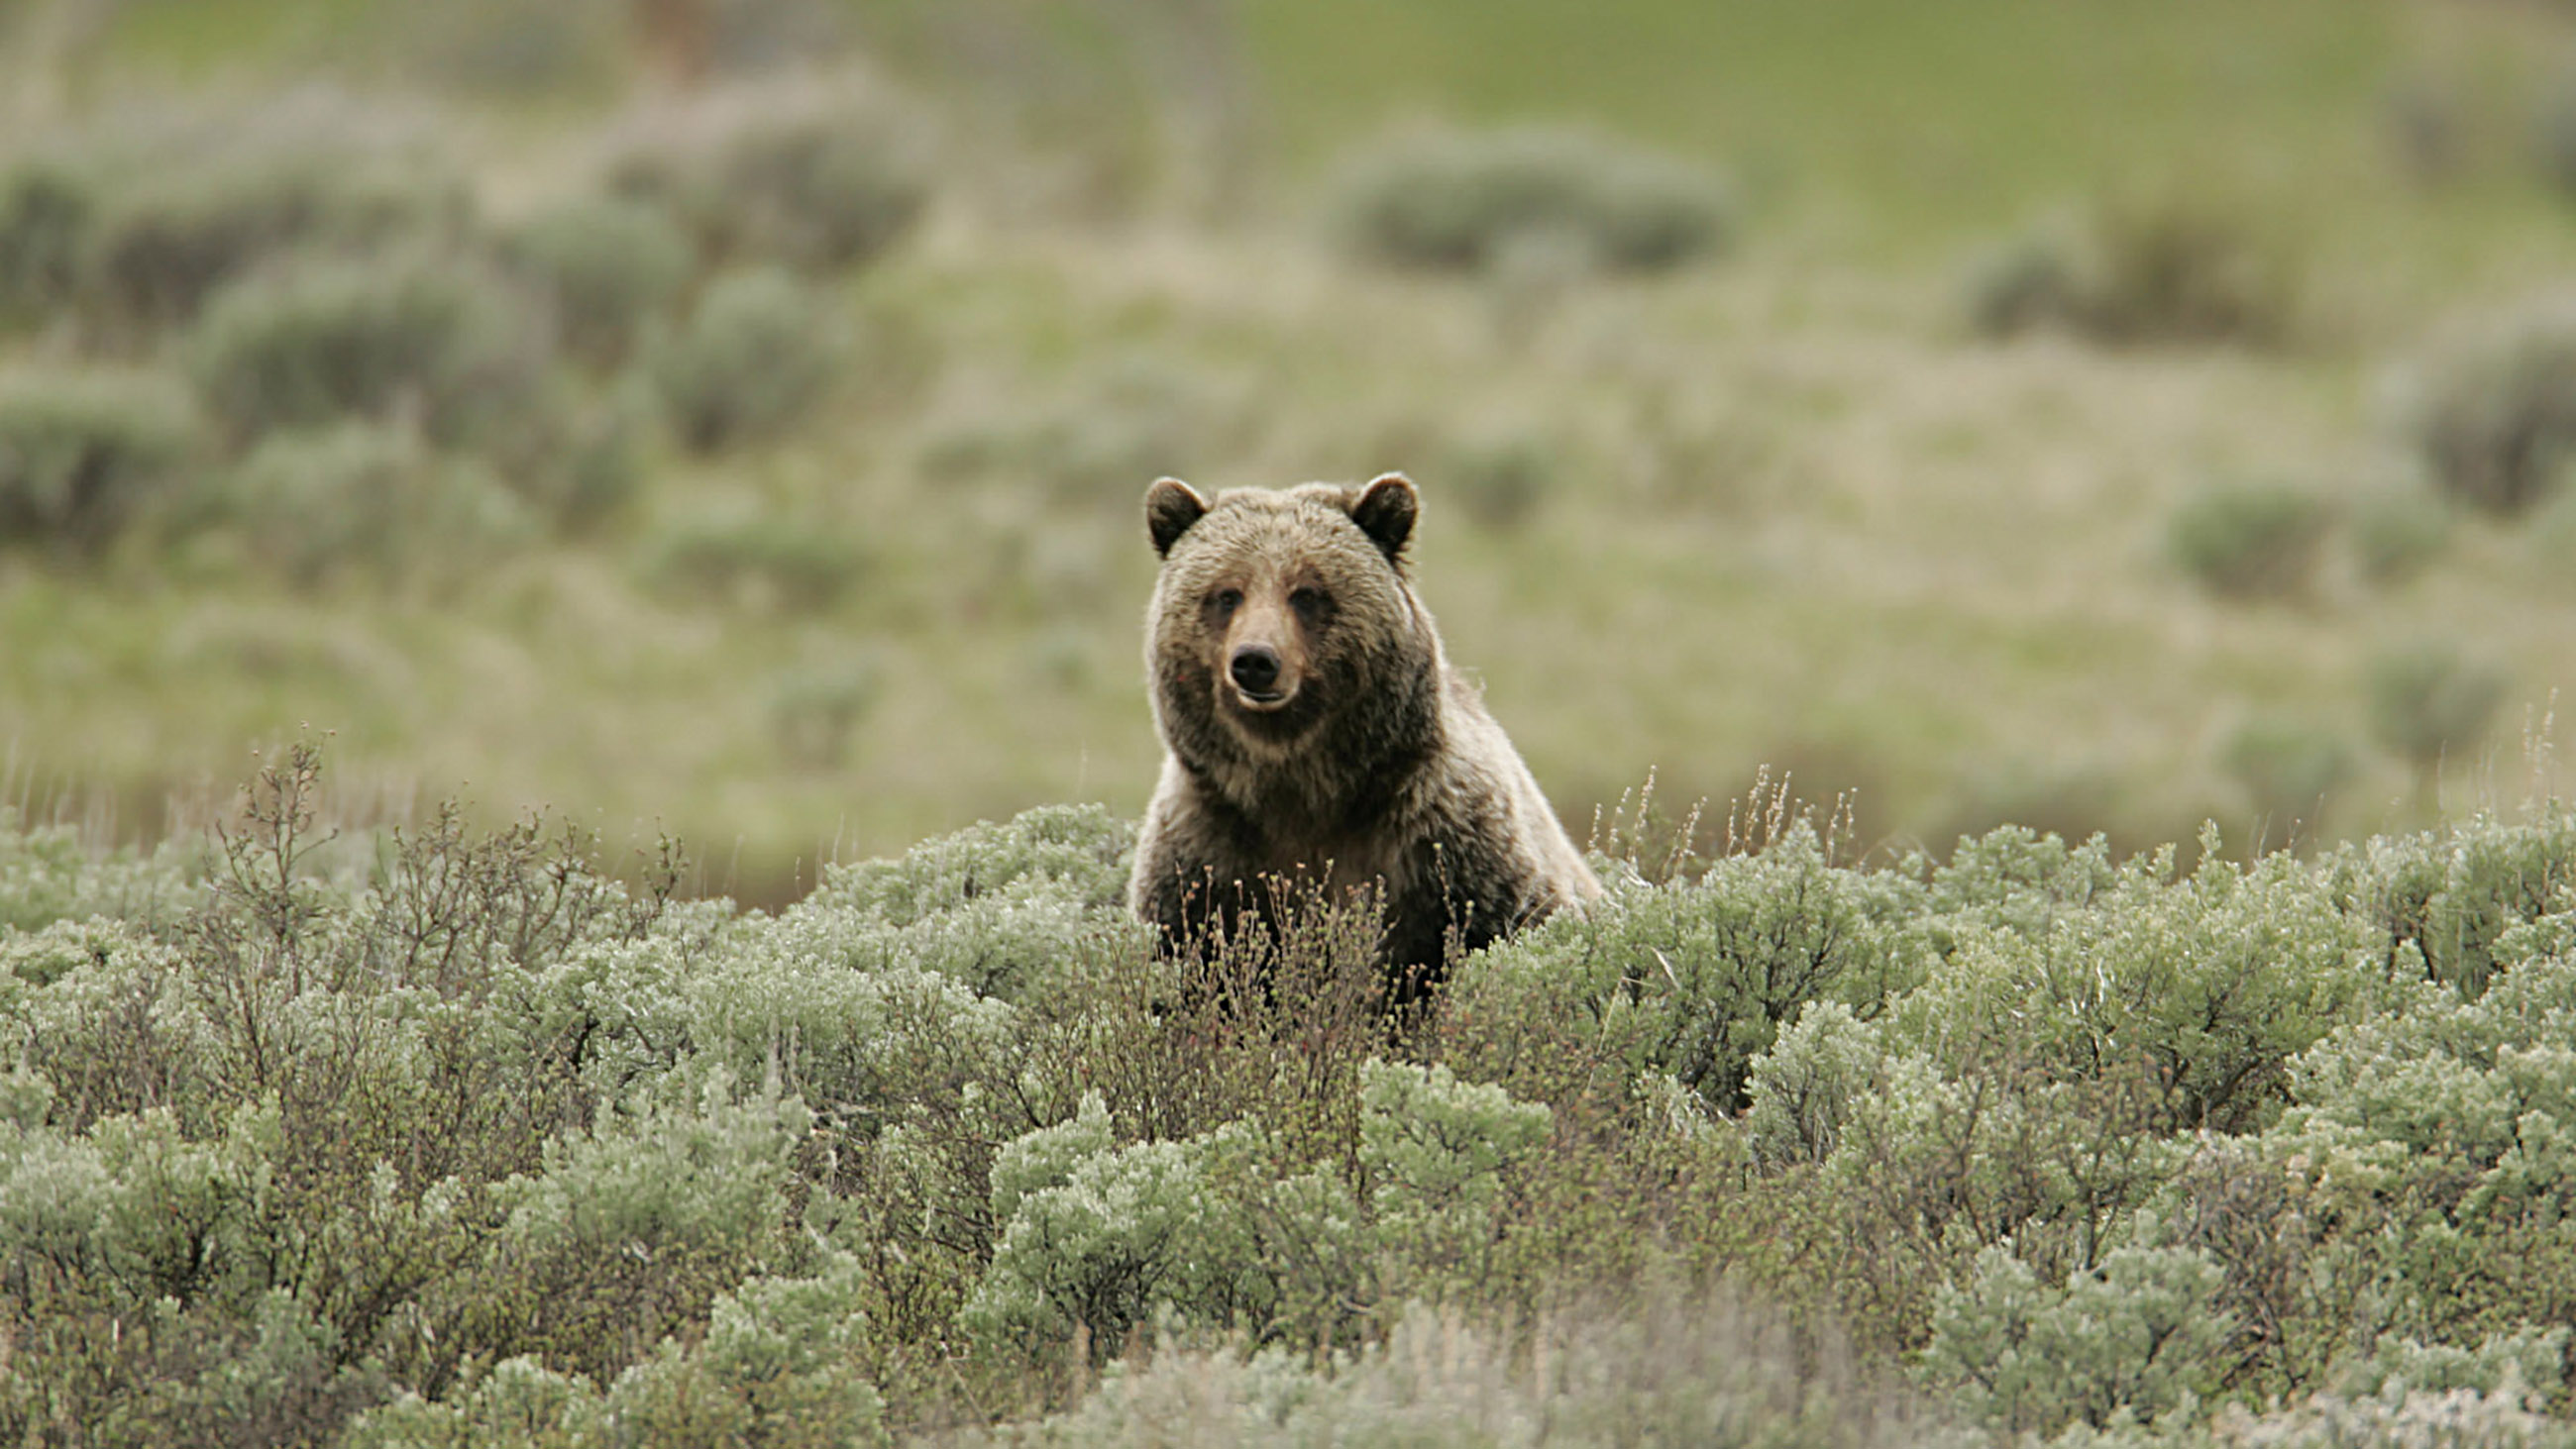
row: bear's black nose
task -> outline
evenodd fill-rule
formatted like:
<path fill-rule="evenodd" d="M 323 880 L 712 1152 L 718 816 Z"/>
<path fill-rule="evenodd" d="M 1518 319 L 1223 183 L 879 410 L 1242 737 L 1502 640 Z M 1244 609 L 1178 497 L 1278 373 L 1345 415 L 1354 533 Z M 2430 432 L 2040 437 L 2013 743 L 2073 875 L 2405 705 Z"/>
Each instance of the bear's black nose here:
<path fill-rule="evenodd" d="M 1267 695 L 1276 689 L 1281 671 L 1281 662 L 1277 653 L 1269 647 L 1260 645 L 1246 645 L 1236 650 L 1231 657 L 1229 668 L 1234 683 L 1247 694 Z"/>

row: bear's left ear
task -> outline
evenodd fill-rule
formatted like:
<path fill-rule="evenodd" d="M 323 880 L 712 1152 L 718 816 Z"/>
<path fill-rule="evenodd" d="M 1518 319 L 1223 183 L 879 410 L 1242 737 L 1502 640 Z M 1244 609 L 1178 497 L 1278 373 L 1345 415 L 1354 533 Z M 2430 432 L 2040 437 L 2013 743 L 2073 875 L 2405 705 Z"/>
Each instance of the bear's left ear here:
<path fill-rule="evenodd" d="M 1398 561 L 1415 525 L 1418 512 L 1418 496 L 1413 484 L 1401 473 L 1387 473 L 1375 479 L 1362 490 L 1350 509 L 1353 520 L 1392 562 Z"/>
<path fill-rule="evenodd" d="M 1150 536 L 1158 556 L 1167 555 L 1174 543 L 1210 509 L 1208 500 L 1188 485 L 1174 478 L 1163 477 L 1151 486 L 1145 498 L 1145 509 Z"/>

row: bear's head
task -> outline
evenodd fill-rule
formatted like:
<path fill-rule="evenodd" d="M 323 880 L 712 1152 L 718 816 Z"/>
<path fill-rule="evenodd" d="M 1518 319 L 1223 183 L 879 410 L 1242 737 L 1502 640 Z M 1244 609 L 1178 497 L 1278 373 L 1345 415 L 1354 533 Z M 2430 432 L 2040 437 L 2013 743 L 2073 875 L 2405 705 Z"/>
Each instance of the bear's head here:
<path fill-rule="evenodd" d="M 1404 475 L 1386 474 L 1359 488 L 1313 482 L 1288 490 L 1232 489 L 1212 501 L 1178 479 L 1161 479 L 1145 495 L 1148 534 L 1164 563 L 1146 625 L 1157 717 L 1167 741 L 1186 761 L 1211 766 L 1227 758 L 1274 759 L 1287 752 L 1320 748 L 1378 754 L 1426 717 L 1439 672 L 1436 636 L 1404 577 L 1402 559 L 1418 513 L 1418 495 Z"/>

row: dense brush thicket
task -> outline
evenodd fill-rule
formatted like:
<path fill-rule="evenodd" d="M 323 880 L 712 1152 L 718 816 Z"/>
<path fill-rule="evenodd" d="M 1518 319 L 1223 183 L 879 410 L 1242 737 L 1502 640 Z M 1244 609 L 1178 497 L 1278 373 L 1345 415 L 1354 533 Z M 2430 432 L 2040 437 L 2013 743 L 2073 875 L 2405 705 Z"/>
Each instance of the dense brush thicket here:
<path fill-rule="evenodd" d="M 1437 1014 L 1392 1030 L 1377 1012 L 1365 923 L 1326 909 L 1186 969 L 1157 957 L 1117 903 L 1133 832 L 1097 808 L 1048 808 L 849 868 L 776 916 L 617 883 L 534 826 L 479 837 L 447 815 L 373 841 L 317 832 L 314 759 L 301 751 L 256 781 L 238 820 L 201 849 L 100 857 L 57 828 L 0 827 L 0 1431 L 15 1443 L 846 1444 L 917 1438 L 1083 1443 L 1823 1443 L 2561 1443 L 2576 1278 L 2576 817 L 2558 809 L 2240 865 L 2208 842 L 2196 869 L 2006 828 L 1936 860 L 1840 864 L 1827 831 L 1774 804 L 1757 845 L 1679 869 L 1604 858 L 1608 899 L 1459 964 Z"/>

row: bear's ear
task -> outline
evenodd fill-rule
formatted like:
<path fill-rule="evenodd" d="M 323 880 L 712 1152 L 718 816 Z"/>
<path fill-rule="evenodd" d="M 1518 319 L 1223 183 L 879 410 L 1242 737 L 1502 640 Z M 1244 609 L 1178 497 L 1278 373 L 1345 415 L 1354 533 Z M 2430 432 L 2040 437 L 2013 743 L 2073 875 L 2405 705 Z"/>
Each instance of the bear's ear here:
<path fill-rule="evenodd" d="M 1156 480 L 1145 495 L 1145 512 L 1150 536 L 1158 556 L 1167 555 L 1174 543 L 1207 512 L 1210 506 L 1208 500 L 1188 485 L 1176 479 L 1167 477 Z"/>
<path fill-rule="evenodd" d="M 1389 473 L 1376 478 L 1362 490 L 1351 508 L 1352 518 L 1391 561 L 1398 561 L 1416 523 L 1419 499 L 1413 484 L 1402 473 Z"/>

